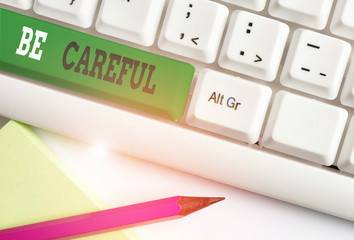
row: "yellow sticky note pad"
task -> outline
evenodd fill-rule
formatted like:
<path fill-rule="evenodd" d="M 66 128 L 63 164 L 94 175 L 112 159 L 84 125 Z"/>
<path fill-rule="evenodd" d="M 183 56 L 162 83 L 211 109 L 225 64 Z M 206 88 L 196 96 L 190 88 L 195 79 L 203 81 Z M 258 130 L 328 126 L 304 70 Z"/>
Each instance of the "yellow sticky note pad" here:
<path fill-rule="evenodd" d="M 107 207 L 62 161 L 27 125 L 11 120 L 0 131 L 0 229 L 4 229 L 23 225 L 65 217 L 99 210 Z M 133 231 L 129 230 L 125 230 L 84 237 L 79 239 L 98 239 L 120 240 L 139 239 Z"/>

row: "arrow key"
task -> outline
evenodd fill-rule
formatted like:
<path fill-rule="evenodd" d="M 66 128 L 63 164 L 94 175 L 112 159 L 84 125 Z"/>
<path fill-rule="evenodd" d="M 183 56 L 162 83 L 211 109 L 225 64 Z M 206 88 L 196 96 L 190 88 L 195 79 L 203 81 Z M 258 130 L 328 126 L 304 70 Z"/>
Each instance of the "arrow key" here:
<path fill-rule="evenodd" d="M 229 26 L 221 52 L 219 60 L 219 65 L 224 68 L 237 72 L 261 79 L 266 81 L 270 81 L 274 80 L 277 74 L 278 68 L 284 49 L 288 35 L 289 28 L 286 24 L 264 17 L 243 11 L 235 11 L 232 15 L 229 24 Z"/>

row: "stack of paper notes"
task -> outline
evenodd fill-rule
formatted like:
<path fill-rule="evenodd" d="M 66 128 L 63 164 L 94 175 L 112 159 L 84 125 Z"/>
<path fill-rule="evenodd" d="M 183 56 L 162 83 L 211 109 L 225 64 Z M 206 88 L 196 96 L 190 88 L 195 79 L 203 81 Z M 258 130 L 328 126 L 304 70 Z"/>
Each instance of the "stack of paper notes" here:
<path fill-rule="evenodd" d="M 92 192 L 85 185 L 55 154 L 33 131 L 30 127 L 24 124 L 11 120 L 0 130 L 0 229 L 4 229 L 23 225 L 55 219 L 95 211 L 106 208 L 105 204 Z M 120 240 L 139 239 L 133 231 L 129 230 L 125 230 L 93 235 L 79 239 L 99 239 Z"/>

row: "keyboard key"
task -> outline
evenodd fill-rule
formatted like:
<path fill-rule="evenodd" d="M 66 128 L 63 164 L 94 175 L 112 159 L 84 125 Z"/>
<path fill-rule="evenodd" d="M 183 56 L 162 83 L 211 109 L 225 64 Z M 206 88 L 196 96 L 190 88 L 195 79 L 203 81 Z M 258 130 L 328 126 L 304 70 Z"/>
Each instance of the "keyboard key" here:
<path fill-rule="evenodd" d="M 274 80 L 276 76 L 281 58 L 284 50 L 289 31 L 289 27 L 286 25 L 277 21 L 250 13 L 243 11 L 234 11 L 231 17 L 224 43 L 220 54 L 219 63 L 220 66 L 227 69 L 245 74 L 268 81 Z"/>
<path fill-rule="evenodd" d="M 354 55 L 352 58 L 350 67 L 347 74 L 343 88 L 340 99 L 342 104 L 350 107 L 354 108 Z"/>
<path fill-rule="evenodd" d="M 34 0 L 0 0 L 0 4 L 1 3 L 12 6 L 18 8 L 26 10 L 30 9 L 32 7 L 33 3 Z"/>
<path fill-rule="evenodd" d="M 333 34 L 354 40 L 354 14 L 353 16 L 354 8 L 354 0 L 340 0 L 342 1 L 337 1 L 337 3 L 332 20 L 330 27 L 330 30 Z"/>
<path fill-rule="evenodd" d="M 96 28 L 99 32 L 125 40 L 146 46 L 150 46 L 154 43 L 157 29 L 164 6 L 165 0 L 154 0 L 132 1 L 103 0 L 101 6 L 96 24 Z"/>
<path fill-rule="evenodd" d="M 23 76 L 48 84 L 93 97 L 98 99 L 125 106 L 176 121 L 182 117 L 189 92 L 194 73 L 194 67 L 189 64 L 181 62 L 133 48 L 53 24 L 5 10 L 0 8 L 1 26 L 0 70 Z M 14 36 L 11 39 L 5 36 Z"/>
<path fill-rule="evenodd" d="M 328 166 L 333 164 L 346 122 L 348 113 L 343 109 L 297 95 L 286 92 L 281 90 L 275 97 L 274 101 L 261 143 L 265 147 L 294 156 L 298 157 L 320 164 Z"/>
<path fill-rule="evenodd" d="M 261 85 L 236 77 L 215 71 L 206 69 L 202 71 L 199 75 L 191 102 L 187 117 L 188 124 L 233 138 L 250 143 L 254 143 L 258 141 L 260 133 L 271 95 L 271 88 Z"/>
<path fill-rule="evenodd" d="M 327 99 L 333 100 L 337 96 L 349 58 L 351 51 L 351 45 L 341 40 L 308 30 L 298 29 L 294 32 L 280 80 L 284 86 L 308 93 Z"/>
<path fill-rule="evenodd" d="M 326 26 L 327 22 L 332 6 L 333 0 L 310 0 L 312 1 L 304 0 L 271 0 L 269 7 L 269 12 L 272 16 L 276 17 L 310 27 L 317 29 L 322 29 Z"/>
<path fill-rule="evenodd" d="M 223 33 L 228 14 L 228 9 L 224 6 L 215 2 L 206 0 L 171 0 L 169 4 L 158 42 L 158 46 L 163 50 L 187 57 L 207 63 L 211 63 L 215 60 L 220 41 Z M 201 27 L 201 25 L 206 26 L 208 27 Z"/>
<path fill-rule="evenodd" d="M 95 11 L 97 6 L 98 0 L 72 0 L 64 1 L 42 0 L 36 0 L 34 6 L 34 11 L 38 14 L 61 21 L 81 27 L 86 28 L 91 27 Z"/>
<path fill-rule="evenodd" d="M 354 116 L 353 116 L 350 123 L 344 142 L 341 151 L 338 162 L 338 166 L 340 170 L 345 171 L 349 173 L 354 174 Z"/>
<path fill-rule="evenodd" d="M 221 0 L 225 2 L 226 2 L 243 7 L 257 11 L 262 11 L 265 7 L 267 0 Z"/>

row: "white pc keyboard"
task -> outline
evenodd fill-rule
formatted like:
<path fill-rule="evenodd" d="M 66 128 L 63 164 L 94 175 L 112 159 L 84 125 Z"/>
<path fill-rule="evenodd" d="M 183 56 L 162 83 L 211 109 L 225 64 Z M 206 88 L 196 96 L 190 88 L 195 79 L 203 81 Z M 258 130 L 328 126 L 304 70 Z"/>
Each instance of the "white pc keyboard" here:
<path fill-rule="evenodd" d="M 354 0 L 225 0 L 221 1 L 197 0 L 71 0 L 63 1 L 41 0 L 0 0 L 0 115 L 75 138 L 103 145 L 123 153 L 194 174 L 220 182 L 354 221 L 354 63 L 352 55 L 354 43 Z"/>

